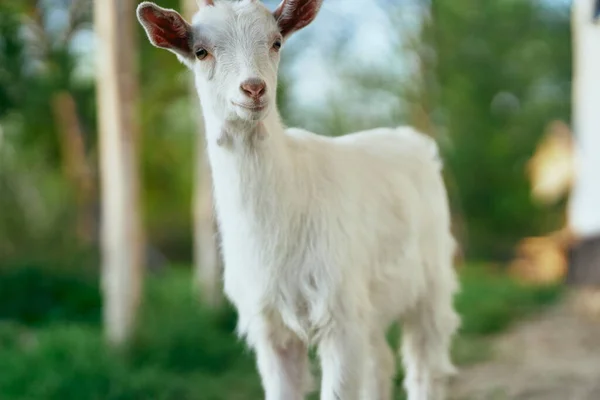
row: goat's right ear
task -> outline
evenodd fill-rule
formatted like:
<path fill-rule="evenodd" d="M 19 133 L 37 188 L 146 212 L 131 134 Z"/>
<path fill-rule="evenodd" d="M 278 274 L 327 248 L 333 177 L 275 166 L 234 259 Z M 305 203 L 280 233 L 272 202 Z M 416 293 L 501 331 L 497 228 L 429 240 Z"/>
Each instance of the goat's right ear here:
<path fill-rule="evenodd" d="M 144 29 L 150 41 L 154 46 L 172 51 L 183 59 L 189 59 L 193 57 L 192 44 L 192 28 L 184 19 L 180 14 L 173 10 L 162 8 L 151 2 L 142 2 L 137 8 L 137 17 Z"/>

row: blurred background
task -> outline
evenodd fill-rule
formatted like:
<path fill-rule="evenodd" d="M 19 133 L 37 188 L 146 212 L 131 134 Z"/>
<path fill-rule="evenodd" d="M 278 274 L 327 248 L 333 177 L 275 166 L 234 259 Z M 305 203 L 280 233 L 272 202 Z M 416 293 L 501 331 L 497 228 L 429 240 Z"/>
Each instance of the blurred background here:
<path fill-rule="evenodd" d="M 203 152 L 201 111 L 188 73 L 172 54 L 151 47 L 135 18 L 136 1 L 127 0 L 0 0 L 0 399 L 257 399 L 263 396 L 250 352 L 234 337 L 235 313 L 220 294 L 220 264 L 211 212 L 210 175 Z M 463 287 L 455 302 L 464 322 L 454 346 L 454 357 L 463 371 L 452 384 L 452 399 L 600 399 L 600 179 L 600 112 L 600 45 L 599 0 L 530 0 L 326 0 L 316 22 L 287 42 L 280 71 L 279 106 L 286 124 L 333 136 L 378 126 L 413 125 L 436 138 L 442 150 L 453 212 L 454 232 L 461 246 L 456 261 Z M 159 5 L 190 15 L 196 10 L 195 0 L 159 0 Z M 396 399 L 403 399 L 401 370 L 396 377 Z M 279 1 L 264 1 L 273 9 Z M 399 346 L 391 333 L 391 346 Z"/>

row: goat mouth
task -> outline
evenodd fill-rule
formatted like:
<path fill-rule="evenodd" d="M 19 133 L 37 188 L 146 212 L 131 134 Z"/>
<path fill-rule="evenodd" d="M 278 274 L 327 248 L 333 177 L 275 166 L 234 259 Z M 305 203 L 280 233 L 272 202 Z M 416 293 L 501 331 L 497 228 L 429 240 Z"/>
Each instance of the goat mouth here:
<path fill-rule="evenodd" d="M 266 108 L 267 104 L 266 103 L 262 104 L 251 104 L 251 105 L 232 102 L 233 105 L 252 111 L 257 112 L 262 111 Z"/>

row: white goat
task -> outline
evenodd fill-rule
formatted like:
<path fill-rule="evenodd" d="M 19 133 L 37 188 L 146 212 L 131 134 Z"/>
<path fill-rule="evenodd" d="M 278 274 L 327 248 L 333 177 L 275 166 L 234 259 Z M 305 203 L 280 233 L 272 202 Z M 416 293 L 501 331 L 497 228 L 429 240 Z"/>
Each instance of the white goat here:
<path fill-rule="evenodd" d="M 317 343 L 322 371 L 321 400 L 391 399 L 395 357 L 386 343 L 385 333 L 389 325 L 401 318 L 403 325 L 403 359 L 407 372 L 405 386 L 411 400 L 436 400 L 444 398 L 445 380 L 454 371 L 449 355 L 450 342 L 459 320 L 451 305 L 457 284 L 452 264 L 454 243 L 450 230 L 449 209 L 435 142 L 411 128 L 377 129 L 330 139 L 297 129 L 283 128 L 275 103 L 280 48 L 289 35 L 312 22 L 323 0 L 284 0 L 273 14 L 257 0 L 199 0 L 200 9 L 189 25 L 178 13 L 147 2 L 138 5 L 138 17 L 153 45 L 170 50 L 194 72 L 198 93 L 203 105 L 209 156 L 213 174 L 215 202 L 225 260 L 225 292 L 239 312 L 238 330 L 254 350 L 267 400 L 296 400 L 304 398 L 309 378 L 307 347 Z"/>

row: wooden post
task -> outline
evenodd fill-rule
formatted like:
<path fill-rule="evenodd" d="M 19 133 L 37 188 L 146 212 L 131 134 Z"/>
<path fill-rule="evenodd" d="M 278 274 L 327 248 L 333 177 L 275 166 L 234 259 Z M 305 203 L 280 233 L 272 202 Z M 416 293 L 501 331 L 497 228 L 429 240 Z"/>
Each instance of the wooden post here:
<path fill-rule="evenodd" d="M 600 51 L 600 22 L 598 18 L 600 11 L 600 2 L 596 0 L 574 0 L 572 16 L 573 48 L 573 123 L 575 138 L 575 177 L 569 207 L 569 226 L 575 237 L 575 244 L 571 250 L 568 281 L 579 289 L 575 292 L 575 305 L 578 311 L 596 317 L 600 317 L 600 181 L 598 177 L 600 169 L 600 115 L 598 108 L 600 101 Z"/>
<path fill-rule="evenodd" d="M 97 92 L 99 131 L 101 190 L 101 233 L 102 285 L 104 297 L 104 327 L 106 338 L 113 345 L 123 345 L 131 336 L 140 299 L 142 282 L 143 242 L 141 229 L 139 199 L 139 181 L 137 159 L 138 128 L 136 120 L 137 108 L 137 86 L 135 76 L 136 41 L 134 36 L 135 4 L 133 0 L 106 0 L 94 2 L 94 19 L 96 32 Z"/>
<path fill-rule="evenodd" d="M 600 101 L 600 81 L 599 77 L 600 65 L 600 23 L 595 17 L 597 0 L 574 0 L 572 13 L 574 70 L 573 85 L 573 121 L 575 137 L 575 178 L 569 208 L 569 223 L 572 231 L 582 244 L 573 251 L 572 280 L 576 283 L 591 283 L 600 284 L 600 182 L 598 175 L 600 168 L 600 115 L 598 108 Z"/>
<path fill-rule="evenodd" d="M 221 256 L 218 247 L 218 231 L 213 212 L 212 183 L 210 167 L 206 154 L 206 145 L 202 109 L 194 85 L 193 75 L 190 74 L 190 99 L 195 108 L 193 116 L 196 129 L 195 136 L 196 140 L 195 151 L 195 171 L 193 185 L 192 213 L 193 217 L 194 241 L 194 284 L 199 293 L 202 302 L 212 307 L 219 307 L 223 301 L 221 279 L 223 265 Z M 183 8 L 185 16 L 189 21 L 198 9 L 197 0 L 184 0 Z"/>

